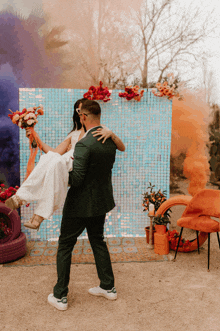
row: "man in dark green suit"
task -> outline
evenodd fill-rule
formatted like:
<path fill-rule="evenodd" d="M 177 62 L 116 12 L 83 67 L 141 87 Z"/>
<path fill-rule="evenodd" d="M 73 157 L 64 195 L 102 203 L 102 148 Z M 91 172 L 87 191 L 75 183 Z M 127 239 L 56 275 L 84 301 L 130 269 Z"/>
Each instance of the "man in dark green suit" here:
<path fill-rule="evenodd" d="M 58 309 L 63 310 L 67 310 L 67 298 L 72 252 L 78 237 L 86 227 L 88 236 L 94 255 L 98 276 L 100 280 L 100 286 L 90 289 L 88 293 L 99 296 L 103 296 L 111 300 L 117 299 L 117 293 L 114 284 L 114 277 L 111 264 L 110 257 L 106 243 L 103 236 L 106 213 L 113 209 L 115 205 L 113 196 L 112 179 L 112 170 L 115 159 L 116 151 L 116 146 L 112 139 L 107 139 L 104 144 L 91 133 L 102 127 L 100 125 L 101 110 L 99 104 L 94 101 L 89 100 L 84 101 L 79 112 L 81 123 L 85 126 L 87 131 L 82 139 L 76 144 L 74 154 L 73 169 L 69 174 L 69 182 L 70 186 L 64 206 L 61 227 L 61 233 L 59 239 L 59 245 L 57 255 L 57 265 L 58 281 L 54 288 L 54 293 L 48 296 L 48 302 Z"/>

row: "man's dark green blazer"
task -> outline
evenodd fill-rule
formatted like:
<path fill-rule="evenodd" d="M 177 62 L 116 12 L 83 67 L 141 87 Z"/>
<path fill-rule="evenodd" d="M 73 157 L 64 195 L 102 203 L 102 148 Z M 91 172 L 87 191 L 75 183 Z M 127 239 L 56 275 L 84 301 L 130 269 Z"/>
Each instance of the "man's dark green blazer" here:
<path fill-rule="evenodd" d="M 69 180 L 70 188 L 68 191 L 66 200 L 64 205 L 63 214 L 64 217 L 90 217 L 103 215 L 113 209 L 115 206 L 113 195 L 112 180 L 112 170 L 115 160 L 116 150 L 116 146 L 110 138 L 106 140 L 104 144 L 100 141 L 96 140 L 100 137 L 95 137 L 91 134 L 99 127 L 95 127 L 90 130 L 85 137 L 80 140 L 75 146 L 73 168 L 69 175 Z"/>

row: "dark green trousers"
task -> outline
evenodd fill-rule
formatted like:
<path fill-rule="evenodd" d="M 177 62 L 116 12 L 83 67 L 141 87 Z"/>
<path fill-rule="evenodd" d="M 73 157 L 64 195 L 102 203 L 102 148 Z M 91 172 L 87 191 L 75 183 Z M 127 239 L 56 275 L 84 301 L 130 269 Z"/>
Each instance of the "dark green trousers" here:
<path fill-rule="evenodd" d="M 68 218 L 63 216 L 61 226 L 61 231 L 58 244 L 57 261 L 57 270 L 58 278 L 57 283 L 54 288 L 54 296 L 59 299 L 63 297 L 67 296 L 70 274 L 71 260 L 72 252 L 78 236 L 82 233 L 85 228 L 87 229 L 88 236 L 93 252 L 95 260 L 98 276 L 100 280 L 100 287 L 106 290 L 112 289 L 114 286 L 114 277 L 112 269 L 110 257 L 103 233 L 104 231 L 105 215 L 86 218 L 76 217 Z"/>

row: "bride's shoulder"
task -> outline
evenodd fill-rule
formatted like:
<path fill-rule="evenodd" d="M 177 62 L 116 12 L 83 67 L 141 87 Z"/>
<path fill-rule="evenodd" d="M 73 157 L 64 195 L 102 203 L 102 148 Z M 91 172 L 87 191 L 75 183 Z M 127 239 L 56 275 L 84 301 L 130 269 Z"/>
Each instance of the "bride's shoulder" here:
<path fill-rule="evenodd" d="M 71 132 L 70 132 L 65 139 L 66 141 L 69 137 L 70 138 L 78 137 L 81 131 L 79 130 L 75 130 Z"/>

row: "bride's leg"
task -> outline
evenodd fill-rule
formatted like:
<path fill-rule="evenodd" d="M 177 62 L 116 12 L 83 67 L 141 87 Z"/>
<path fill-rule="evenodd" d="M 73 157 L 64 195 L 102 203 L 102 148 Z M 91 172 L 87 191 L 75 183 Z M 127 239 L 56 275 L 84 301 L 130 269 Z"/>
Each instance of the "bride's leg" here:
<path fill-rule="evenodd" d="M 17 190 L 16 194 L 5 201 L 6 206 L 13 210 L 18 208 L 21 206 L 38 199 L 40 195 L 39 194 L 39 189 L 45 176 L 47 164 L 51 162 L 53 155 L 48 154 L 44 154 L 46 155 L 41 156 L 39 161 L 38 163 L 29 176 L 22 184 L 18 190 Z"/>
<path fill-rule="evenodd" d="M 42 186 L 44 183 L 45 178 L 47 171 L 50 166 L 50 164 L 53 164 L 55 159 L 57 163 L 57 155 L 60 156 L 59 154 L 53 152 L 49 152 L 46 154 L 41 156 L 39 161 L 29 176 L 22 184 L 18 190 L 17 189 L 16 195 L 19 199 L 25 201 L 25 203 L 28 203 L 39 200 L 41 197 Z"/>
<path fill-rule="evenodd" d="M 38 163 L 29 176 L 22 184 L 20 188 L 17 191 L 15 195 L 10 198 L 6 200 L 5 204 L 13 210 L 19 208 L 20 206 L 31 202 L 40 200 L 42 197 L 42 188 L 44 187 L 46 174 L 52 165 L 57 163 L 62 158 L 60 154 L 52 152 L 48 152 L 47 154 L 41 156 Z"/>
<path fill-rule="evenodd" d="M 54 158 L 54 162 L 51 162 L 47 169 L 45 176 L 43 185 L 41 188 L 41 197 L 38 201 L 38 204 L 35 210 L 35 214 L 39 215 L 45 219 L 47 219 L 53 214 L 55 210 L 62 206 L 65 200 L 67 193 L 69 173 L 68 172 L 68 167 L 65 158 L 61 157 L 62 156 L 58 156 Z"/>
<path fill-rule="evenodd" d="M 24 225 L 25 227 L 38 230 L 40 226 L 41 223 L 43 222 L 44 218 L 38 215 L 34 214 L 30 220 L 29 222 L 24 223 Z"/>

